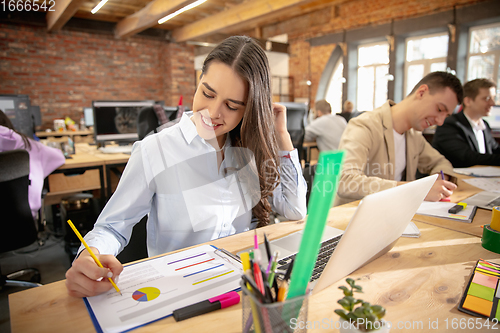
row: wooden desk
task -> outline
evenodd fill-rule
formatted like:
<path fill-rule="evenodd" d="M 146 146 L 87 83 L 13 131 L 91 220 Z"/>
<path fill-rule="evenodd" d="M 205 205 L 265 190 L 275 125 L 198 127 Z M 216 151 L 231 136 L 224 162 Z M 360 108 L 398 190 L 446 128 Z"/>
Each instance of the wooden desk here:
<path fill-rule="evenodd" d="M 396 326 L 413 325 L 413 332 L 430 332 L 429 324 L 438 320 L 439 329 L 434 332 L 457 332 L 451 325 L 453 320 L 476 318 L 458 312 L 457 306 L 476 260 L 480 258 L 487 260 L 497 259 L 498 255 L 482 248 L 478 237 L 422 223 L 416 222 L 422 234 L 420 238 L 400 238 L 391 251 L 353 273 L 350 277 L 362 279 L 361 284 L 364 291 L 362 298 L 373 303 L 379 303 L 388 309 L 385 319 L 393 324 L 392 332 L 409 331 L 400 329 Z M 33 331 L 42 332 L 64 332 L 70 330 L 74 333 L 95 331 L 82 299 L 68 297 L 63 280 L 42 287 L 27 290 L 9 295 L 11 326 L 13 333 Z M 133 332 L 241 332 L 241 304 L 177 323 L 172 317 L 167 318 L 137 329 Z M 336 301 L 342 297 L 342 291 L 337 288 L 345 282 L 340 281 L 310 298 L 308 321 L 329 324 L 327 328 L 319 326 L 309 331 L 319 331 L 338 332 L 333 326 L 339 317 L 332 311 L 340 307 Z M 235 253 L 253 245 L 253 231 L 216 240 L 210 243 Z M 328 224 L 344 230 L 356 208 L 355 203 L 332 208 Z M 273 239 L 303 228 L 304 223 L 300 221 L 272 225 L 258 230 L 260 235 L 265 231 L 269 238 Z M 472 333 L 478 329 L 471 329 Z"/>
<path fill-rule="evenodd" d="M 86 143 L 77 143 L 75 146 L 75 154 L 71 155 L 71 158 L 66 160 L 64 164 L 48 176 L 48 185 L 49 189 L 45 201 L 47 205 L 59 202 L 65 196 L 72 193 L 77 193 L 83 191 L 100 189 L 103 202 L 110 197 L 112 192 L 111 179 L 111 168 L 119 166 L 125 166 L 131 156 L 126 154 L 104 154 L 98 151 L 96 146 L 92 146 Z"/>
<path fill-rule="evenodd" d="M 480 237 L 482 237 L 483 231 L 482 226 L 491 222 L 492 211 L 484 209 L 478 208 L 472 223 L 467 223 L 440 218 L 415 214 L 414 220 L 461 232 Z M 455 174 L 458 179 L 458 186 L 451 197 L 451 202 L 459 202 L 481 191 L 482 190 L 463 181 L 463 180 L 471 177 L 463 175 Z"/>
<path fill-rule="evenodd" d="M 41 138 L 56 137 L 70 137 L 73 139 L 74 136 L 82 136 L 93 135 L 94 133 L 93 131 L 87 130 L 81 130 L 79 131 L 61 131 L 63 132 L 57 131 L 50 131 L 52 132 L 40 131 L 35 133 L 37 137 Z"/>

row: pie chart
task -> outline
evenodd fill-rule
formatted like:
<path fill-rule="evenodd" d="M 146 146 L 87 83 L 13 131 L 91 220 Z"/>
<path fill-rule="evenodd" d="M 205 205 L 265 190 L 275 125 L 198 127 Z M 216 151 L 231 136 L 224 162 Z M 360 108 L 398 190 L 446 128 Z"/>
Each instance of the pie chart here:
<path fill-rule="evenodd" d="M 132 298 L 137 301 L 142 302 L 152 301 L 153 300 L 157 298 L 160 294 L 160 290 L 154 287 L 145 287 L 137 290 L 132 294 Z"/>

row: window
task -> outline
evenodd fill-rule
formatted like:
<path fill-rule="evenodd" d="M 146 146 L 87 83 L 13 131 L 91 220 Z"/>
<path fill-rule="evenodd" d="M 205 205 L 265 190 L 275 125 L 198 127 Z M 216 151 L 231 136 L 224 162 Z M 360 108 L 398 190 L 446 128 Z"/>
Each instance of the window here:
<path fill-rule="evenodd" d="M 387 76 L 389 69 L 389 44 L 386 42 L 382 43 L 359 45 L 358 50 L 357 104 L 356 109 L 360 111 L 370 111 L 380 106 L 386 102 L 388 89 L 387 82 Z"/>
<path fill-rule="evenodd" d="M 329 102 L 332 108 L 332 113 L 337 113 L 342 112 L 342 98 L 343 84 L 345 80 L 343 77 L 343 59 L 344 58 L 340 57 L 335 66 L 328 86 L 325 98 L 327 102 Z"/>
<path fill-rule="evenodd" d="M 443 34 L 420 36 L 406 39 L 405 81 L 405 96 L 409 94 L 417 83 L 426 75 L 431 72 L 438 71 L 446 71 L 446 60 L 448 49 L 448 34 L 444 33 Z"/>
<path fill-rule="evenodd" d="M 481 26 L 475 27 L 470 30 L 469 47 L 467 73 L 467 81 L 468 81 L 478 78 L 488 78 L 497 84 L 497 91 L 495 99 L 495 104 L 500 105 L 500 89 L 498 88 L 500 84 L 500 79 L 499 75 L 500 69 L 500 24 L 495 24 L 493 25 Z"/>

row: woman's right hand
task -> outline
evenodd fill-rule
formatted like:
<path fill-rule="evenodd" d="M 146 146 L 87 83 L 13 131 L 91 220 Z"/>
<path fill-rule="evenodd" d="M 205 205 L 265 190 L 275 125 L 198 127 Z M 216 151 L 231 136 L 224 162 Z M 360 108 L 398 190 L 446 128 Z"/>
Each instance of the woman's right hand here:
<path fill-rule="evenodd" d="M 86 297 L 99 295 L 109 290 L 113 287 L 108 278 L 109 276 L 115 281 L 123 269 L 122 264 L 113 255 L 100 255 L 98 250 L 95 248 L 91 248 L 94 253 L 104 267 L 105 268 L 100 268 L 93 259 L 87 250 L 82 251 L 78 258 L 73 263 L 71 268 L 66 273 L 66 285 L 69 295 L 75 297 Z"/>

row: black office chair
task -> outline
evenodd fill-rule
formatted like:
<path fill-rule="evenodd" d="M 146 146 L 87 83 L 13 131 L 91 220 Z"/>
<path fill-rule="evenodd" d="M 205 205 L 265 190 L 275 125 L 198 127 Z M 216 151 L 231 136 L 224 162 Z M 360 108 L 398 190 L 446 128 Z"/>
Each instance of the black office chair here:
<path fill-rule="evenodd" d="M 298 150 L 299 160 L 305 159 L 303 145 L 305 133 L 305 126 L 307 118 L 308 110 L 307 105 L 302 103 L 288 102 L 279 103 L 283 105 L 287 108 L 287 129 L 291 137 L 293 146 Z"/>
<path fill-rule="evenodd" d="M 138 132 L 139 140 L 141 140 L 148 135 L 152 133 L 156 133 L 163 128 L 165 124 L 161 124 L 157 116 L 153 106 L 149 106 L 141 109 L 139 113 L 138 120 L 137 128 Z M 167 118 L 169 122 L 175 121 L 178 109 L 178 107 L 173 107 L 163 106 L 163 109 Z"/>
<path fill-rule="evenodd" d="M 0 235 L 0 252 L 2 253 L 22 248 L 31 244 L 37 240 L 37 228 L 30 209 L 28 197 L 28 188 L 30 183 L 29 176 L 29 155 L 27 151 L 19 149 L 0 153 L 0 213 L 2 216 L 2 223 Z M 16 280 L 32 274 L 31 281 L 40 282 L 40 275 L 37 269 L 28 268 L 6 275 L 0 275 L 0 288 L 4 286 L 12 286 L 31 287 L 42 286 L 38 283 Z"/>

